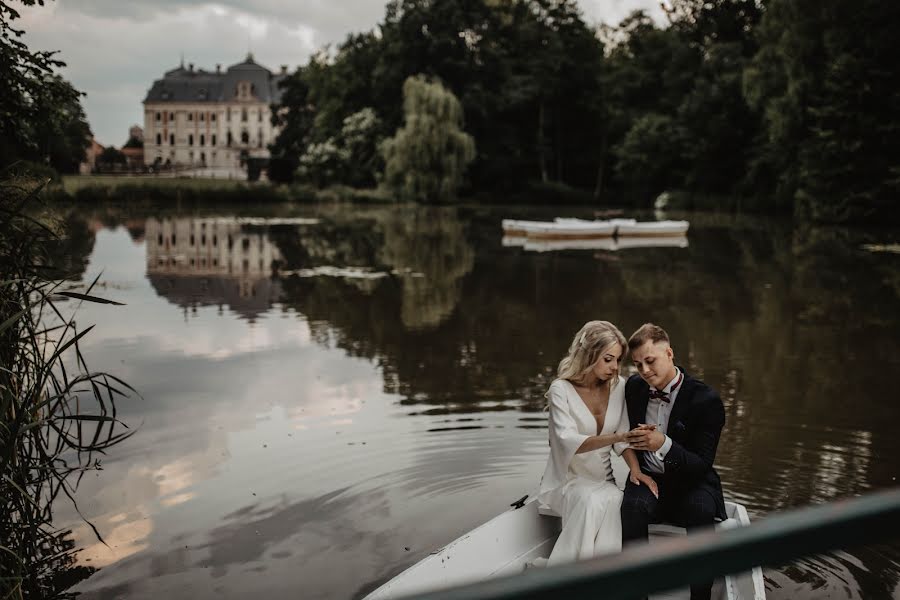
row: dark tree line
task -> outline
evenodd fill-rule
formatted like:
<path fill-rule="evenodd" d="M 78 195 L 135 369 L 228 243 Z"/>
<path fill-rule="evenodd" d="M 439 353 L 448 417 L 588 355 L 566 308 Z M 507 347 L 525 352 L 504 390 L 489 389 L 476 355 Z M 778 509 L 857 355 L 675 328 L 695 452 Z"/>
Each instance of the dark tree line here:
<path fill-rule="evenodd" d="M 463 104 L 466 132 L 474 137 L 478 155 L 468 172 L 468 193 L 492 195 L 565 186 L 590 192 L 597 203 L 647 205 L 666 190 L 686 206 L 795 212 L 822 220 L 878 219 L 894 215 L 893 204 L 900 187 L 900 99 L 895 25 L 900 25 L 900 4 L 868 0 L 672 0 L 664 27 L 637 11 L 617 26 L 594 30 L 585 23 L 574 0 L 390 0 L 383 20 L 370 32 L 350 35 L 337 49 L 323 51 L 286 81 L 284 100 L 275 121 L 285 128 L 273 147 L 276 156 L 295 166 L 308 147 L 339 138 L 345 119 L 365 109 L 375 110 L 378 126 L 370 134 L 381 140 L 403 125 L 401 88 L 406 77 L 419 74 L 441 81 Z M 343 180 L 375 185 L 381 167 L 378 160 L 349 161 Z"/>
<path fill-rule="evenodd" d="M 56 70 L 65 65 L 53 51 L 32 51 L 22 40 L 23 32 L 16 24 L 19 15 L 15 5 L 43 5 L 43 0 L 21 0 L 17 2 L 0 0 L 0 87 L 3 99 L 0 103 L 0 170 L 18 161 L 30 161 L 62 173 L 75 173 L 85 157 L 86 148 L 90 146 L 91 132 L 80 101 L 82 94 L 58 74 Z M 35 165 L 30 165 L 26 170 L 35 171 Z"/>

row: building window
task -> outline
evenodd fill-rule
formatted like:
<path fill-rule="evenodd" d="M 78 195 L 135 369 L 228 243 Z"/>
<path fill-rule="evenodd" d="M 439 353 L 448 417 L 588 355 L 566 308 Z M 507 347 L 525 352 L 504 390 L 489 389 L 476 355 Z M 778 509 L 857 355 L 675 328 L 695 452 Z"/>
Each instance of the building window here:
<path fill-rule="evenodd" d="M 211 137 L 211 145 L 214 146 L 216 145 L 216 134 L 212 134 Z"/>
<path fill-rule="evenodd" d="M 248 144 L 249 142 L 249 135 L 247 131 L 243 131 L 241 135 L 241 143 L 244 144 Z"/>
<path fill-rule="evenodd" d="M 188 139 L 188 141 L 189 145 L 193 146 L 194 142 L 194 139 L 193 134 L 189 134 Z"/>
<path fill-rule="evenodd" d="M 260 124 L 263 120 L 263 111 L 264 110 L 260 109 L 258 111 L 258 122 L 260 122 Z"/>
<path fill-rule="evenodd" d="M 244 100 L 251 99 L 254 88 L 249 82 L 240 82 L 237 87 L 236 92 L 238 98 Z"/>
<path fill-rule="evenodd" d="M 162 117 L 160 112 L 156 112 L 156 120 L 157 122 L 161 121 L 161 119 Z"/>
<path fill-rule="evenodd" d="M 216 122 L 216 114 L 214 113 L 210 115 L 210 121 L 212 122 Z"/>
<path fill-rule="evenodd" d="M 245 108 L 243 109 L 242 110 L 242 119 L 241 117 L 242 122 L 247 122 L 248 120 L 248 112 L 246 108 Z"/>
<path fill-rule="evenodd" d="M 258 147 L 261 148 L 263 147 L 263 132 L 260 128 L 258 135 Z"/>
<path fill-rule="evenodd" d="M 203 146 L 205 145 L 205 136 L 204 134 L 200 134 L 200 145 Z"/>
<path fill-rule="evenodd" d="M 205 113 L 201 112 L 199 116 L 199 120 L 202 122 L 206 121 L 205 120 Z"/>
<path fill-rule="evenodd" d="M 170 134 L 169 137 L 169 144 L 171 145 L 175 145 L 175 138 L 174 134 Z"/>
<path fill-rule="evenodd" d="M 189 112 L 188 115 L 188 121 L 193 121 L 193 112 Z"/>
<path fill-rule="evenodd" d="M 156 136 L 156 144 L 161 146 L 162 138 L 161 134 L 157 133 Z"/>
<path fill-rule="evenodd" d="M 195 244 L 195 239 L 194 234 L 191 234 L 190 237 L 190 246 L 194 246 Z"/>
<path fill-rule="evenodd" d="M 169 121 L 174 121 L 175 119 L 175 114 L 172 112 L 170 112 L 169 115 Z"/>
<path fill-rule="evenodd" d="M 230 147 L 231 147 L 233 139 L 232 134 L 230 131 L 227 134 L 227 146 Z"/>

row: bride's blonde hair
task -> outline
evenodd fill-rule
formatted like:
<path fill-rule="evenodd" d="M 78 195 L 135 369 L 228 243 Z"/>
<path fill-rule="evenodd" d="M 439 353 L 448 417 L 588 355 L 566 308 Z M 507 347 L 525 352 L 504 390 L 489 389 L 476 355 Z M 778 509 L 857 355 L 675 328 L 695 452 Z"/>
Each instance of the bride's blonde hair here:
<path fill-rule="evenodd" d="M 559 364 L 557 374 L 558 378 L 581 384 L 584 380 L 585 375 L 590 371 L 599 358 L 601 351 L 617 342 L 622 350 L 622 360 L 627 350 L 627 343 L 621 331 L 608 321 L 595 320 L 587 322 L 576 334 L 570 346 L 567 354 Z M 610 383 L 614 386 L 618 380 L 618 371 Z"/>

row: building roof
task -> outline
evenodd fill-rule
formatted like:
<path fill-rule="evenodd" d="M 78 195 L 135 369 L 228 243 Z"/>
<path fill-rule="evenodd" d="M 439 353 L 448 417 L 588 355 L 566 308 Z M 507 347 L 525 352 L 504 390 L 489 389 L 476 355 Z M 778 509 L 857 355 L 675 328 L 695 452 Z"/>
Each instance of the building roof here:
<path fill-rule="evenodd" d="M 282 94 L 277 84 L 287 76 L 286 73 L 274 74 L 265 67 L 255 62 L 252 54 L 248 54 L 243 62 L 232 65 L 224 71 L 208 71 L 203 69 L 185 68 L 183 64 L 176 68 L 165 72 L 164 78 L 154 81 L 143 102 L 228 102 L 237 100 L 238 82 L 250 82 L 255 99 L 270 104 L 279 102 Z"/>

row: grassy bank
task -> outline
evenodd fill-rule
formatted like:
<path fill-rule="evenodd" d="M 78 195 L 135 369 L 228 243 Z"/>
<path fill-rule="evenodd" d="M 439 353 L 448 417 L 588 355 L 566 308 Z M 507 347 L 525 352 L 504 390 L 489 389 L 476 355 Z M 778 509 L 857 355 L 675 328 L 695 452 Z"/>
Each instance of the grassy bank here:
<path fill-rule="evenodd" d="M 336 186 L 320 189 L 305 184 L 277 185 L 262 182 L 250 183 L 240 180 L 191 178 L 173 178 L 110 176 L 66 176 L 60 184 L 49 187 L 44 194 L 47 200 L 82 204 L 120 202 L 132 204 L 155 203 L 199 204 L 204 203 L 234 203 L 245 204 L 283 202 L 317 203 L 322 202 L 389 202 L 393 199 L 381 189 L 360 189 L 343 186 Z"/>

